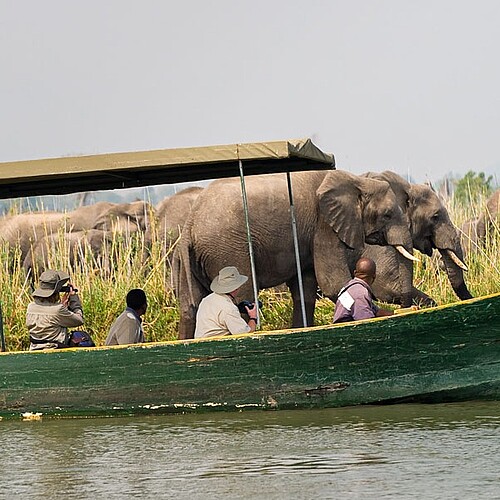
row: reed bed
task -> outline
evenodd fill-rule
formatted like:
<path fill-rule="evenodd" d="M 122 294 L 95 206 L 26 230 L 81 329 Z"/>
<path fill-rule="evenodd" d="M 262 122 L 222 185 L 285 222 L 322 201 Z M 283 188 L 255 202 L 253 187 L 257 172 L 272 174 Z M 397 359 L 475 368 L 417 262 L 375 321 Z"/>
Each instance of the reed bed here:
<path fill-rule="evenodd" d="M 148 341 L 174 340 L 177 335 L 179 316 L 177 304 L 172 288 L 171 261 L 174 245 L 166 250 L 159 237 L 159 229 L 153 225 L 150 240 L 147 244 L 142 233 L 123 234 L 112 230 L 109 244 L 99 257 L 95 257 L 88 245 L 82 244 L 75 249 L 68 246 L 61 232 L 48 253 L 48 264 L 51 269 L 66 269 L 71 275 L 73 284 L 78 288 L 83 304 L 86 330 L 91 334 L 98 345 L 103 344 L 111 324 L 125 307 L 125 295 L 132 288 L 144 288 L 148 297 L 148 310 L 144 318 L 144 327 Z M 29 348 L 28 333 L 25 324 L 26 307 L 31 300 L 31 293 L 35 284 L 23 269 L 19 251 L 0 243 L 0 294 L 7 350 L 20 350 Z M 500 228 L 496 227 L 488 236 L 487 245 L 468 256 L 466 280 L 472 295 L 479 296 L 500 291 Z M 441 304 L 453 302 L 456 298 L 445 274 L 439 265 L 439 259 L 421 255 L 421 261 L 415 264 L 415 285 Z M 263 303 L 262 314 L 262 329 L 267 330 L 290 327 L 292 316 L 292 304 L 289 292 L 278 289 L 261 291 L 260 298 Z M 314 323 L 319 325 L 331 323 L 334 307 L 333 303 L 326 298 L 318 297 Z M 473 210 L 450 206 L 450 214 L 458 227 L 467 218 L 478 213 L 480 209 Z M 34 274 L 38 274 L 40 270 L 35 267 Z"/>

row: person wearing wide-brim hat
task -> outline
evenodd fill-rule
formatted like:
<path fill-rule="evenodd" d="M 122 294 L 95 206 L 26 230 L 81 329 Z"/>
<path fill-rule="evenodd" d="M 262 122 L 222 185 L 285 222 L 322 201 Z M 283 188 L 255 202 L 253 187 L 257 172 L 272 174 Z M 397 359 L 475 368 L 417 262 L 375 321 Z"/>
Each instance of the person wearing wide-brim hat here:
<path fill-rule="evenodd" d="M 212 281 L 210 287 L 213 292 L 202 300 L 197 311 L 196 319 L 195 338 L 208 337 L 235 334 L 247 333 L 255 331 L 257 322 L 255 305 L 253 308 L 245 307 L 249 317 L 248 323 L 242 318 L 236 304 L 236 296 L 239 289 L 243 285 L 248 281 L 248 277 L 239 273 L 236 267 L 231 266 L 222 268 L 218 274 Z"/>
<path fill-rule="evenodd" d="M 26 316 L 26 322 L 30 337 L 30 350 L 35 350 L 68 347 L 69 341 L 68 328 L 80 326 L 84 323 L 81 301 L 75 289 L 69 282 L 70 278 L 69 274 L 63 271 L 47 270 L 40 275 L 39 285 L 32 294 L 34 299 L 28 306 Z M 65 293 L 61 300 L 61 292 Z"/>

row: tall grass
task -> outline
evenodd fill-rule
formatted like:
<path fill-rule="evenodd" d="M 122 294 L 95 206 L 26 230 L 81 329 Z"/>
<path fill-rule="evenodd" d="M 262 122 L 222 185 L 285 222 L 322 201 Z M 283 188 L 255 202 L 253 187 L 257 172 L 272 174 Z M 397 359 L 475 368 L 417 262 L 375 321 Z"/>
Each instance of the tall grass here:
<path fill-rule="evenodd" d="M 465 262 L 468 268 L 464 275 L 468 287 L 473 296 L 481 296 L 500 291 L 500 228 L 496 222 L 492 229 L 488 228 L 485 244 L 476 246 L 465 258 Z M 419 254 L 422 262 L 416 263 L 414 279 L 415 286 L 434 298 L 439 303 L 447 303 L 455 301 L 456 297 L 447 278 L 446 274 L 441 267 L 440 260 L 436 254 L 431 258 Z M 466 220 L 478 217 L 485 209 L 485 200 L 478 205 L 465 208 L 452 203 L 447 207 L 451 218 L 459 229 Z"/>
<path fill-rule="evenodd" d="M 172 290 L 170 262 L 173 248 L 165 249 L 159 238 L 159 230 L 153 225 L 150 242 L 146 244 L 143 233 L 124 234 L 113 231 L 108 246 L 101 256 L 95 257 L 87 243 L 71 249 L 61 232 L 49 252 L 48 263 L 50 268 L 67 270 L 71 276 L 72 283 L 78 288 L 83 304 L 86 330 L 91 334 L 98 345 L 103 344 L 111 324 L 126 306 L 125 299 L 127 292 L 132 288 L 144 288 L 148 298 L 148 309 L 144 317 L 144 328 L 148 341 L 172 340 L 177 337 L 179 314 L 176 300 Z M 19 350 L 28 348 L 28 333 L 25 323 L 26 308 L 31 299 L 34 283 L 23 269 L 19 250 L 8 247 L 0 242 L 0 300 L 3 312 L 4 330 L 8 350 Z M 472 294 L 478 296 L 500 291 L 500 227 L 488 236 L 487 246 L 469 255 L 467 262 L 469 270 L 466 274 L 466 281 Z M 439 265 L 439 259 L 422 256 L 420 262 L 415 264 L 415 285 L 440 303 L 448 303 L 457 300 L 445 274 Z M 263 303 L 262 316 L 262 330 L 286 328 L 290 326 L 292 318 L 292 302 L 288 291 L 266 290 L 259 295 Z M 331 322 L 334 308 L 332 302 L 324 298 L 318 299 L 315 315 L 315 324 L 327 324 Z M 453 220 L 459 225 L 472 213 L 457 207 L 449 207 Z"/>

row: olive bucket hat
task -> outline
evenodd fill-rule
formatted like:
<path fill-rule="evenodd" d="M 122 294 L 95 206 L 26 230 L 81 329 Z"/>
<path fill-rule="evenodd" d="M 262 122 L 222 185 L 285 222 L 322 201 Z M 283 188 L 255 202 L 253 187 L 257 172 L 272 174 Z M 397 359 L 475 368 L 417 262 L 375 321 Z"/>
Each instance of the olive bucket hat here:
<path fill-rule="evenodd" d="M 45 270 L 40 276 L 39 282 L 39 287 L 34 291 L 32 295 L 36 297 L 46 298 L 52 296 L 55 292 L 59 292 L 64 285 L 68 282 L 70 278 L 69 274 L 63 271 Z"/>
<path fill-rule="evenodd" d="M 210 286 L 211 290 L 216 293 L 222 294 L 229 293 L 237 289 L 248 281 L 248 277 L 240 274 L 237 268 L 232 266 L 221 269 L 218 275 L 212 282 Z"/>

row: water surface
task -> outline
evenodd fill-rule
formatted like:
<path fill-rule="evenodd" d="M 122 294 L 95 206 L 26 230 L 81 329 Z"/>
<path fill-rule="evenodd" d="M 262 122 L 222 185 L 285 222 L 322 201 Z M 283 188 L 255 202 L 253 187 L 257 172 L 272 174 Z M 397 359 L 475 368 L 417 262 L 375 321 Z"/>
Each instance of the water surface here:
<path fill-rule="evenodd" d="M 373 498 L 500 499 L 500 402 L 440 405 L 405 405 L 300 411 L 221 413 L 124 418 L 23 421 L 0 421 L 0 476 L 1 480 L 0 499 L 23 495 L 30 498 L 214 498 L 287 498 L 306 499 L 329 498 Z"/>

